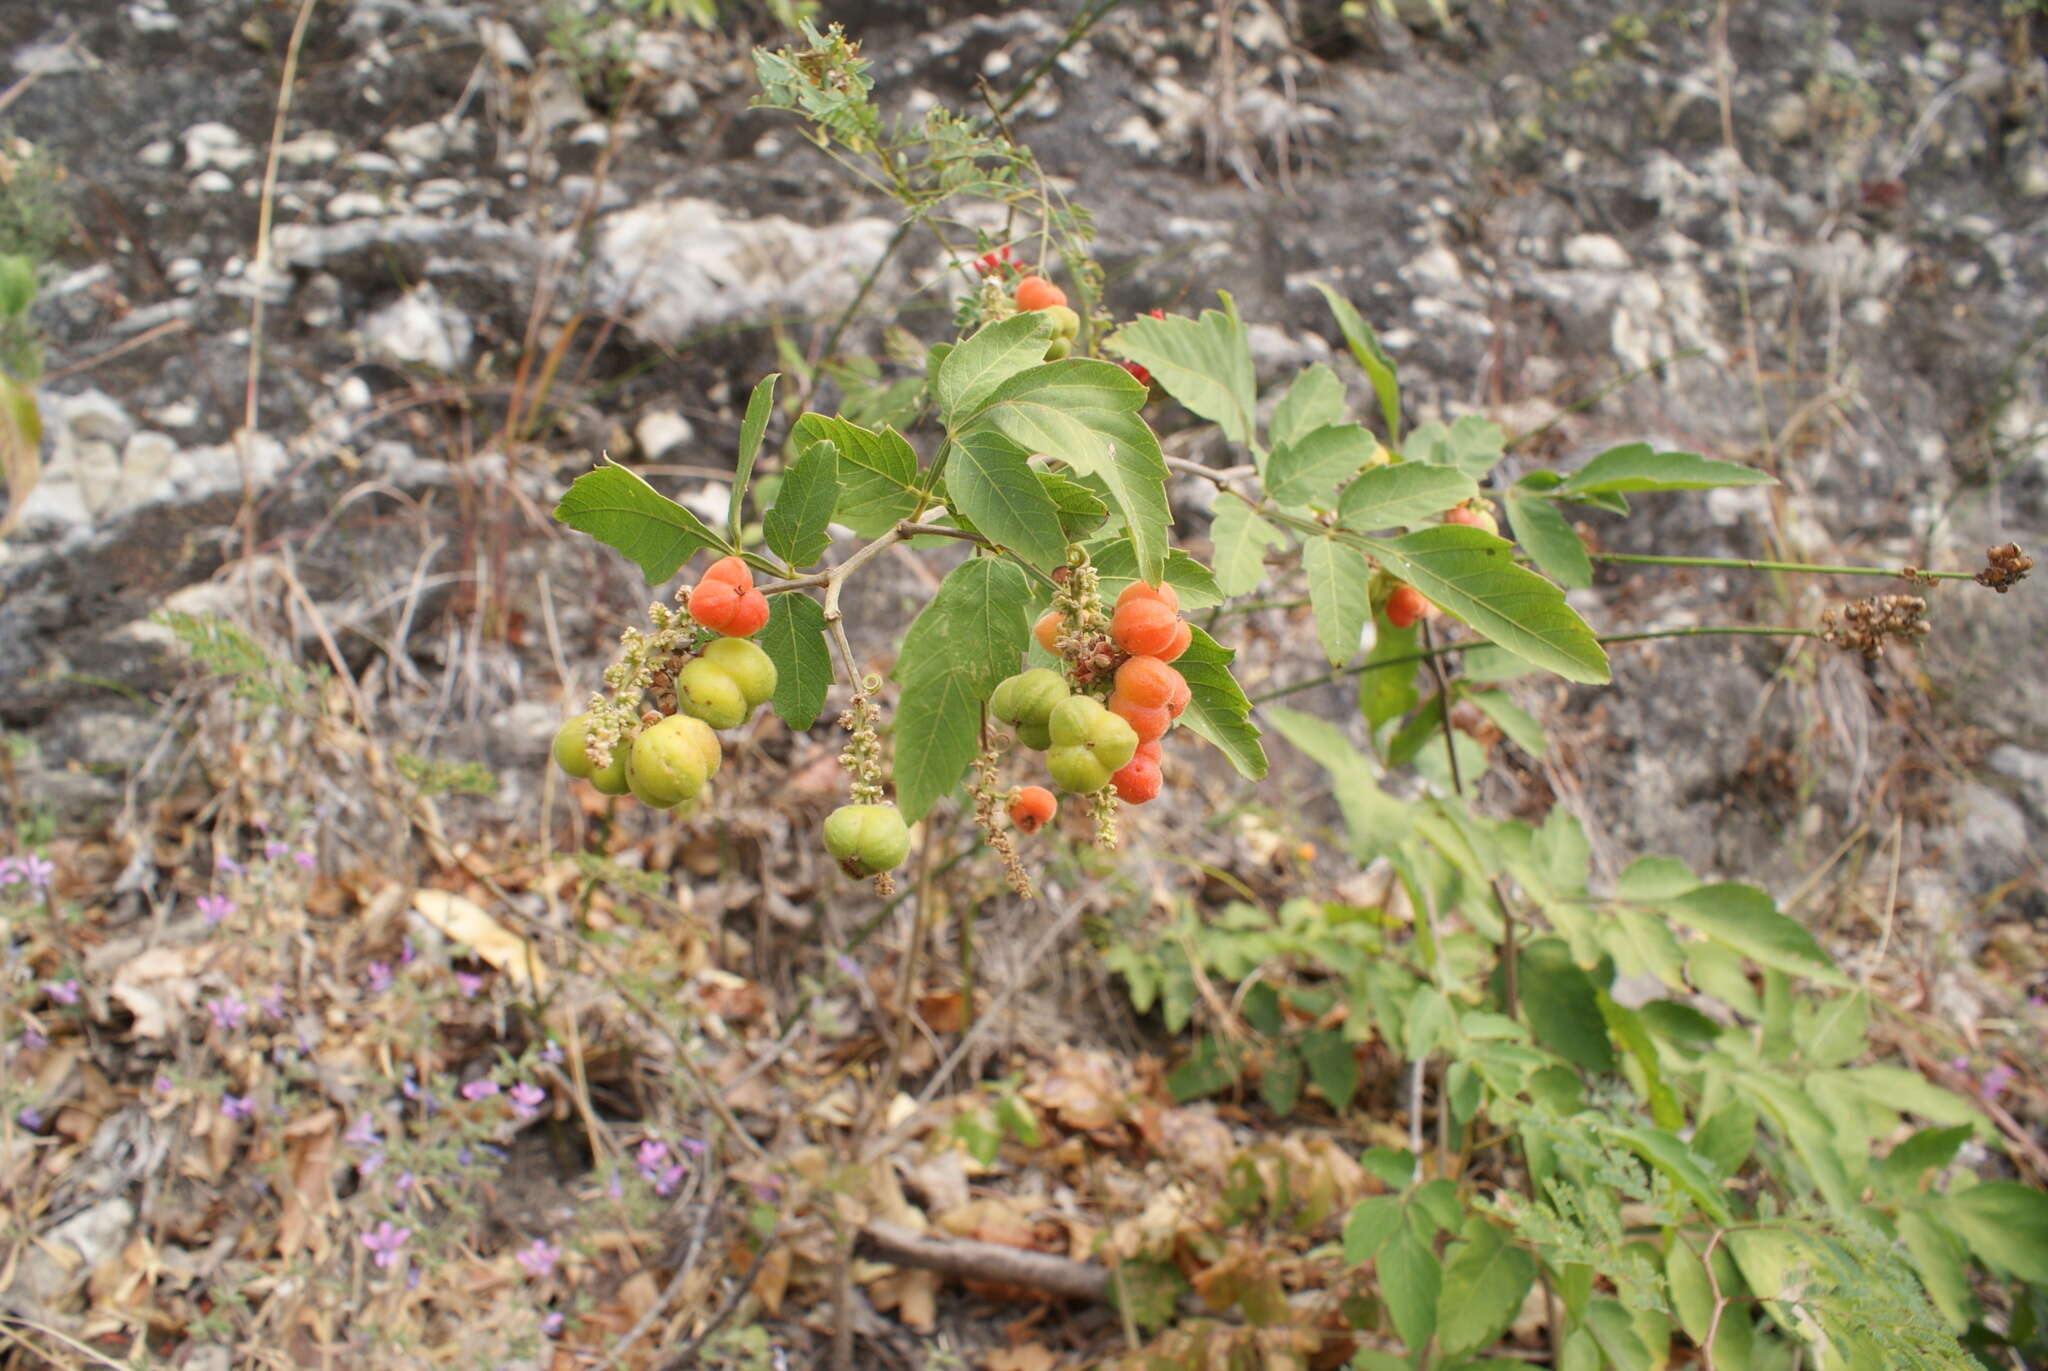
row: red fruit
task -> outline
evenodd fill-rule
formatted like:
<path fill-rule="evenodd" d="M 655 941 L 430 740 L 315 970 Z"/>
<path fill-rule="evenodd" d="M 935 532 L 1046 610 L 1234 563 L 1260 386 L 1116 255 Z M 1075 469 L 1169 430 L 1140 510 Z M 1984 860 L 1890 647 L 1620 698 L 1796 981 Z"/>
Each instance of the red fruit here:
<path fill-rule="evenodd" d="M 721 582 L 732 585 L 740 593 L 752 590 L 754 585 L 751 571 L 743 559 L 736 556 L 727 556 L 712 563 L 703 574 L 702 580 L 708 582 Z"/>
<path fill-rule="evenodd" d="M 1459 505 L 1446 512 L 1442 519 L 1446 523 L 1480 528 L 1488 533 L 1499 535 L 1498 521 L 1489 508 L 1479 505 Z"/>
<path fill-rule="evenodd" d="M 1040 276 L 1032 275 L 1020 280 L 1013 295 L 1016 306 L 1020 311 L 1034 311 L 1067 304 L 1067 298 L 1063 291 Z"/>
<path fill-rule="evenodd" d="M 765 595 L 753 589 L 751 573 L 739 558 L 727 557 L 712 565 L 691 592 L 688 601 L 689 613 L 697 622 L 725 636 L 741 638 L 751 637 L 764 626 L 769 616 L 769 606 Z"/>
<path fill-rule="evenodd" d="M 1156 319 L 1163 320 L 1166 316 L 1163 308 L 1154 308 L 1148 312 L 1150 317 Z"/>
<path fill-rule="evenodd" d="M 1403 584 L 1397 587 L 1390 595 L 1385 606 L 1385 614 L 1390 624 L 1397 628 L 1408 628 L 1432 609 L 1429 601 L 1411 586 Z"/>
<path fill-rule="evenodd" d="M 1164 584 L 1154 587 L 1142 581 L 1134 581 L 1125 587 L 1116 600 L 1115 607 L 1120 609 L 1127 603 L 1135 599 L 1154 599 L 1162 601 L 1175 613 L 1179 612 L 1180 606 L 1177 593 L 1171 585 Z"/>
<path fill-rule="evenodd" d="M 1134 759 L 1148 760 L 1156 765 L 1161 763 L 1163 755 L 1162 743 L 1158 740 L 1142 741 L 1134 753 Z"/>
<path fill-rule="evenodd" d="M 1115 692 L 1139 707 L 1150 708 L 1167 707 L 1178 691 L 1185 688 L 1185 683 L 1178 672 L 1156 657 L 1136 656 L 1124 662 L 1117 670 L 1115 676 Z"/>
<path fill-rule="evenodd" d="M 1176 671 L 1176 681 L 1174 693 L 1167 703 L 1169 715 L 1177 720 L 1191 702 L 1191 691 L 1184 678 Z"/>
<path fill-rule="evenodd" d="M 1136 380 L 1142 385 L 1149 385 L 1151 381 L 1151 375 L 1145 367 L 1135 362 L 1125 361 L 1118 364 L 1124 369 Z"/>
<path fill-rule="evenodd" d="M 1172 717 L 1165 706 L 1143 706 L 1124 696 L 1120 689 L 1112 692 L 1107 702 L 1108 709 L 1129 723 L 1141 742 L 1152 741 L 1161 738 L 1171 725 Z"/>
<path fill-rule="evenodd" d="M 1192 633 L 1190 627 L 1184 622 L 1176 621 L 1173 637 L 1166 647 L 1156 654 L 1162 661 L 1171 662 L 1183 655 L 1192 642 Z"/>
<path fill-rule="evenodd" d="M 1175 640 L 1176 630 L 1181 627 L 1177 613 L 1161 599 L 1134 597 L 1118 605 L 1112 617 L 1111 635 L 1117 646 L 1134 655 L 1155 656 L 1165 659 Z"/>
<path fill-rule="evenodd" d="M 1111 783 L 1122 802 L 1135 805 L 1143 804 L 1155 798 L 1161 789 L 1163 778 L 1159 763 L 1155 760 L 1134 756 L 1132 761 L 1112 775 Z"/>
<path fill-rule="evenodd" d="M 1008 814 L 1013 824 L 1022 832 L 1028 835 L 1036 832 L 1053 818 L 1057 809 L 1057 800 L 1049 790 L 1039 786 L 1028 786 L 1021 789 L 1008 808 Z"/>
<path fill-rule="evenodd" d="M 1048 652 L 1058 656 L 1057 640 L 1062 628 L 1062 615 L 1056 611 L 1049 611 L 1035 624 L 1034 633 L 1036 641 Z"/>

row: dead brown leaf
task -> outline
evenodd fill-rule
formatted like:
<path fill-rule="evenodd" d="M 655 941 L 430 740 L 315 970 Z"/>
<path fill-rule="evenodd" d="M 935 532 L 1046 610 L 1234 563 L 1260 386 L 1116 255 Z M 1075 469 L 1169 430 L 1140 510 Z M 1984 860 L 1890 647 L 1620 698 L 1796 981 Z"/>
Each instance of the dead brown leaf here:
<path fill-rule="evenodd" d="M 1011 1348 L 997 1349 L 989 1353 L 984 1363 L 986 1371 L 1051 1371 L 1057 1364 L 1056 1355 L 1042 1344 L 1034 1342 Z"/>

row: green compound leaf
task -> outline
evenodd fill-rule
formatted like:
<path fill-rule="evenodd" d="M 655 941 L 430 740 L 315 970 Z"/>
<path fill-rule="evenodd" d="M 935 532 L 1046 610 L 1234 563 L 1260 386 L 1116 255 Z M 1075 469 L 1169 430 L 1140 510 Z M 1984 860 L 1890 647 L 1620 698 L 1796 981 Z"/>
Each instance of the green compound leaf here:
<path fill-rule="evenodd" d="M 742 422 L 736 472 L 730 500 L 728 536 L 732 546 L 740 547 L 744 500 L 767 426 L 773 412 L 773 395 L 781 374 L 771 373 L 758 382 L 752 393 Z"/>
<path fill-rule="evenodd" d="M 1324 654 L 1333 665 L 1341 665 L 1358 652 L 1364 625 L 1370 617 L 1369 570 L 1358 550 L 1328 537 L 1308 538 L 1303 549 L 1303 565 L 1308 584 L 1309 597 Z"/>
<path fill-rule="evenodd" d="M 1360 425 L 1347 423 L 1317 428 L 1286 447 L 1275 450 L 1266 461 L 1265 476 L 1267 492 L 1276 503 L 1286 508 L 1322 504 L 1342 481 L 1365 466 L 1378 452 L 1378 442 Z"/>
<path fill-rule="evenodd" d="M 1403 462 L 1369 469 L 1348 485 L 1339 497 L 1338 513 L 1341 526 L 1360 533 L 1419 523 L 1479 494 L 1474 479 L 1453 467 L 1417 462 Z"/>
<path fill-rule="evenodd" d="M 1591 586 L 1592 567 L 1582 540 L 1552 501 L 1527 494 L 1518 486 L 1506 491 L 1505 505 L 1511 531 L 1539 569 L 1561 585 L 1574 590 Z"/>
<path fill-rule="evenodd" d="M 1422 529 L 1395 540 L 1365 540 L 1365 549 L 1392 574 L 1412 585 L 1439 608 L 1469 625 L 1495 644 L 1534 665 L 1576 682 L 1602 684 L 1610 678 L 1606 656 L 1589 627 L 1566 603 L 1561 589 L 1512 562 L 1512 545 L 1482 530 L 1460 525 L 1440 525 Z"/>
<path fill-rule="evenodd" d="M 1139 318 L 1105 339 L 1106 350 L 1142 364 L 1167 392 L 1195 414 L 1218 424 L 1229 440 L 1250 447 L 1255 443 L 1256 380 L 1247 335 L 1228 294 L 1222 293 L 1224 311 L 1206 310 L 1198 320 L 1176 315 L 1161 319 Z"/>
<path fill-rule="evenodd" d="M 777 679 L 772 705 L 777 715 L 794 731 L 808 730 L 822 712 L 833 676 L 831 656 L 826 642 L 824 612 L 815 600 L 795 592 L 770 597 L 770 615 L 757 640 L 776 667 Z"/>
<path fill-rule="evenodd" d="M 1944 1198 L 1934 1213 L 1984 1262 L 2036 1286 L 2048 1286 L 2048 1194 L 2014 1182 L 1988 1181 Z"/>
<path fill-rule="evenodd" d="M 1276 449 L 1291 445 L 1318 428 L 1343 423 L 1347 416 L 1346 394 L 1342 381 L 1330 367 L 1318 362 L 1299 373 L 1276 406 L 1267 429 L 1269 445 Z"/>
<path fill-rule="evenodd" d="M 1405 1226 L 1382 1247 L 1377 1259 L 1378 1284 L 1397 1332 L 1410 1348 L 1424 1348 L 1436 1331 L 1436 1317 L 1442 1282 L 1442 1270 L 1429 1247 L 1417 1238 L 1410 1228 Z"/>
<path fill-rule="evenodd" d="M 1739 883 L 1719 883 L 1698 887 L 1663 903 L 1663 907 L 1674 919 L 1752 959 L 1760 965 L 1842 988 L 1848 983 L 1805 927 L 1780 912 L 1769 894 L 1757 887 Z"/>
<path fill-rule="evenodd" d="M 1077 541 L 1096 531 L 1107 519 L 1110 507 L 1096 491 L 1083 484 L 1056 473 L 1040 471 L 1035 475 L 1058 512 L 1062 531 L 1069 542 Z"/>
<path fill-rule="evenodd" d="M 920 820 L 935 800 L 955 786 L 980 746 L 981 706 L 1000 680 L 1014 673 L 1030 636 L 1026 610 L 1031 594 L 1024 572 L 1013 563 L 990 557 L 974 557 L 952 570 L 906 634 L 895 674 L 903 686 L 897 714 L 894 773 L 898 805 L 907 821 Z"/>
<path fill-rule="evenodd" d="M 950 430 L 972 416 L 1004 381 L 1042 363 L 1051 338 L 1052 318 L 1044 311 L 1028 311 L 986 326 L 950 351 L 939 364 L 933 380 L 933 394 L 942 418 Z"/>
<path fill-rule="evenodd" d="M 769 548 L 795 569 L 815 565 L 831 542 L 829 528 L 839 496 L 839 453 L 836 445 L 828 440 L 808 444 L 784 472 L 773 505 L 763 517 L 763 537 Z"/>
<path fill-rule="evenodd" d="M 1259 740 L 1259 730 L 1249 722 L 1250 703 L 1228 670 L 1235 653 L 1217 644 L 1202 628 L 1191 626 L 1191 645 L 1173 664 L 1186 681 L 1193 699 L 1179 722 L 1220 749 L 1239 774 L 1250 780 L 1262 779 L 1269 765 Z"/>
<path fill-rule="evenodd" d="M 1248 503 L 1234 494 L 1222 493 L 1217 498 L 1210 532 L 1217 587 L 1223 595 L 1233 598 L 1248 594 L 1263 581 L 1265 574 L 1264 560 L 1268 549 L 1284 549 L 1291 543 L 1287 535 L 1256 514 Z"/>
<path fill-rule="evenodd" d="M 1503 428 L 1491 421 L 1468 414 L 1448 426 L 1438 423 L 1421 425 L 1410 434 L 1402 450 L 1406 460 L 1453 466 L 1477 480 L 1486 477 L 1504 453 L 1506 436 Z"/>
<path fill-rule="evenodd" d="M 1442 1350 L 1453 1355 L 1477 1351 L 1496 1343 L 1515 1318 L 1536 1277 L 1536 1263 L 1528 1253 L 1509 1242 L 1502 1230 L 1492 1224 L 1480 1224 L 1470 1238 L 1447 1249 L 1438 1306 L 1437 1333 Z"/>
<path fill-rule="evenodd" d="M 639 565 L 649 586 L 665 581 L 701 549 L 731 550 L 696 515 L 653 489 L 643 478 L 621 466 L 607 464 L 576 478 L 553 512 L 559 521 L 608 545 Z"/>
<path fill-rule="evenodd" d="M 1647 443 L 1634 443 L 1610 449 L 1569 475 L 1554 490 L 1562 498 L 1582 499 L 1593 496 L 1652 491 L 1690 490 L 1778 483 L 1771 475 L 1735 464 L 1713 460 L 1688 452 L 1657 452 Z"/>
<path fill-rule="evenodd" d="M 918 511 L 922 497 L 918 484 L 918 460 L 914 449 L 892 428 L 876 433 L 844 419 L 812 413 L 801 416 L 792 429 L 799 447 L 826 440 L 834 443 L 838 452 L 839 493 L 834 517 L 864 539 L 876 538 Z"/>
<path fill-rule="evenodd" d="M 1211 571 L 1189 554 L 1177 548 L 1170 551 L 1164 569 L 1165 582 L 1175 589 L 1183 612 L 1193 612 L 1222 605 L 1224 597 Z M 1124 588 L 1138 579 L 1135 552 L 1129 538 L 1120 538 L 1113 541 L 1092 546 L 1089 550 L 1090 559 L 1098 574 L 1101 594 L 1110 605 Z"/>
<path fill-rule="evenodd" d="M 1064 563 L 1068 542 L 1058 506 L 1029 463 L 1030 453 L 993 428 L 977 428 L 955 440 L 946 473 L 946 491 L 952 506 L 986 536 L 1038 566 L 1048 568 Z"/>
<path fill-rule="evenodd" d="M 968 428 L 956 440 L 986 427 L 1000 433 L 1029 454 L 1041 454 L 1066 464 L 1083 476 L 1099 477 L 1122 512 L 1137 549 L 1141 574 L 1154 582 L 1164 571 L 1170 515 L 1165 491 L 1166 465 L 1156 437 L 1138 414 L 1147 391 L 1120 367 L 1096 360 L 1072 359 L 1033 368 L 1012 377 L 996 389 Z"/>
<path fill-rule="evenodd" d="M 1354 358 L 1365 372 L 1377 396 L 1390 445 L 1399 447 L 1402 440 L 1402 417 L 1397 368 L 1371 328 L 1347 299 L 1327 284 L 1315 283 L 1323 295 Z"/>

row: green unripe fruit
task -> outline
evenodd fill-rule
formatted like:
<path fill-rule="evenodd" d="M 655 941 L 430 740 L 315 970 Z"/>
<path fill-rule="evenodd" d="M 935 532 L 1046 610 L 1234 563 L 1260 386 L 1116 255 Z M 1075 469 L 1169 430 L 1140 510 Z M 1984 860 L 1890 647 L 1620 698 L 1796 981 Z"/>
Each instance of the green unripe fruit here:
<path fill-rule="evenodd" d="M 1072 346 L 1071 340 L 1067 338 L 1055 337 L 1049 345 L 1044 355 L 1044 361 L 1049 362 L 1064 359 L 1070 354 Z"/>
<path fill-rule="evenodd" d="M 733 676 L 718 663 L 705 657 L 700 657 L 685 665 L 677 674 L 676 683 L 679 707 L 687 714 L 703 721 L 715 729 L 730 729 L 744 723 L 751 711 L 745 692 Z"/>
<path fill-rule="evenodd" d="M 1139 739 L 1132 726 L 1093 697 L 1076 695 L 1056 706 L 1047 720 L 1053 751 L 1075 747 L 1087 749 L 1112 772 L 1126 765 L 1135 754 Z"/>
<path fill-rule="evenodd" d="M 627 772 L 630 760 L 631 742 L 622 740 L 613 750 L 611 763 L 603 769 L 593 769 L 587 778 L 590 784 L 601 793 L 610 796 L 625 795 L 629 789 Z"/>
<path fill-rule="evenodd" d="M 718 771 L 722 762 L 722 749 L 716 734 L 709 725 L 698 719 L 684 715 L 678 715 L 662 722 L 672 727 L 676 735 L 696 748 L 707 780 Z"/>
<path fill-rule="evenodd" d="M 1064 676 L 1048 668 L 1034 668 L 1006 679 L 997 686 L 990 699 L 990 713 L 1006 723 L 1043 727 L 1055 707 L 1070 696 Z"/>
<path fill-rule="evenodd" d="M 578 779 L 588 779 L 593 769 L 586 752 L 587 732 L 591 715 L 586 711 L 571 718 L 561 725 L 553 740 L 552 751 L 553 760 L 564 772 Z"/>
<path fill-rule="evenodd" d="M 1049 727 L 1042 723 L 1038 724 L 1018 723 L 1015 727 L 1017 738 L 1022 745 L 1036 751 L 1045 751 L 1051 744 Z"/>
<path fill-rule="evenodd" d="M 726 672 L 740 688 L 749 710 L 772 700 L 777 684 L 778 674 L 772 659 L 758 644 L 747 638 L 721 637 L 707 644 L 701 651 L 702 660 L 713 662 Z"/>
<path fill-rule="evenodd" d="M 909 829 L 894 804 L 843 805 L 827 817 L 822 831 L 826 849 L 850 876 L 863 877 L 892 869 L 906 861 L 910 844 Z"/>
<path fill-rule="evenodd" d="M 36 292 L 35 264 L 28 256 L 20 254 L 0 254 L 0 316 L 17 317 L 26 313 L 34 300 Z"/>
<path fill-rule="evenodd" d="M 635 740 L 626 763 L 626 780 L 635 798 L 652 807 L 666 809 L 691 799 L 702 789 L 709 775 L 703 744 L 695 731 L 704 727 L 701 722 L 682 716 L 672 716 L 643 731 Z"/>
<path fill-rule="evenodd" d="M 1105 764 L 1091 749 L 1084 745 L 1053 746 L 1047 753 L 1047 767 L 1053 781 L 1062 789 L 1071 793 L 1084 794 L 1099 790 L 1109 784 L 1114 769 Z"/>
<path fill-rule="evenodd" d="M 578 714 L 563 724 L 556 734 L 552 747 L 552 756 L 558 766 L 570 776 L 587 780 L 602 793 L 608 795 L 623 795 L 628 788 L 625 773 L 630 745 L 623 741 L 613 748 L 611 763 L 601 770 L 594 767 L 587 753 L 590 713 Z"/>
<path fill-rule="evenodd" d="M 1064 305 L 1048 306 L 1043 312 L 1051 319 L 1053 324 L 1052 337 L 1056 340 L 1062 339 L 1071 340 L 1078 336 L 1081 322 L 1079 315 L 1069 307 Z"/>

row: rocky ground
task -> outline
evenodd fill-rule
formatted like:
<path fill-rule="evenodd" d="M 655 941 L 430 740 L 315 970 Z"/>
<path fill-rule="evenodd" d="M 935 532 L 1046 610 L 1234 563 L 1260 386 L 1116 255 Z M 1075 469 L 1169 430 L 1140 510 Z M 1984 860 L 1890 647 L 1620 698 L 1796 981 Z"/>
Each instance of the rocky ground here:
<path fill-rule="evenodd" d="M 456 828 L 533 823 L 547 737 L 648 592 L 618 560 L 550 527 L 553 498 L 602 451 L 636 463 L 680 498 L 720 512 L 747 389 L 849 301 L 896 222 L 775 114 L 748 109 L 759 14 L 709 33 L 581 6 L 345 0 L 313 4 L 288 109 L 277 94 L 296 9 L 180 0 L 19 0 L 0 9 L 0 123 L 61 165 L 78 232 L 59 252 L 36 319 L 47 337 L 43 469 L 0 553 L 0 715 L 16 748 L 12 792 L 78 827 L 129 804 L 182 669 L 150 614 L 166 606 L 243 615 L 354 674 L 391 747 L 496 769 L 497 795 L 457 802 Z M 1733 6 L 1722 45 L 1712 4 L 1468 0 L 1443 24 L 1421 3 L 1404 23 L 1364 22 L 1324 3 L 1233 6 L 1226 81 L 1214 8 L 1145 2 L 1116 8 L 1013 115 L 1013 127 L 1095 220 L 1115 313 L 1199 308 L 1232 291 L 1270 379 L 1342 351 L 1312 281 L 1337 283 L 1380 328 L 1419 418 L 1485 412 L 1516 432 L 1552 424 L 1508 469 L 1573 462 L 1636 437 L 1769 468 L 1779 488 L 1645 498 L 1641 518 L 1593 523 L 1612 550 L 1975 569 L 1990 542 L 2048 543 L 2048 28 L 1988 5 L 1900 0 Z M 1929 943 L 1972 950 L 2007 926 L 2048 919 L 2047 603 L 2032 584 L 2009 596 L 1944 586 L 1925 653 L 1870 662 L 1822 648 L 1712 641 L 1617 649 L 1612 689 L 1530 688 L 1559 745 L 1504 804 L 1549 790 L 1581 816 L 1606 871 L 1647 850 L 1789 890 L 1826 859 L 1884 867 L 1895 816 L 1903 916 Z M 1048 54 L 1071 16 L 1048 8 L 884 5 L 825 12 L 863 38 L 888 105 L 970 104 Z M 1601 631 L 1749 620 L 1806 624 L 1872 584 L 1673 570 L 1602 577 L 1574 602 Z M 872 293 L 926 340 L 947 332 L 953 290 L 936 244 L 913 239 Z M 909 569 L 865 610 L 900 620 L 924 589 Z M 776 746 L 793 770 L 834 748 L 829 723 Z M 569 341 L 550 390 L 536 402 L 534 361 L 559 336 Z M 1178 490 L 1183 535 L 1203 539 L 1202 486 Z M 1250 637 L 1303 632 L 1275 611 L 1247 624 Z M 764 803 L 758 842 L 772 851 L 789 831 Z M 1175 450 L 1200 456 L 1212 440 L 1188 428 Z M 1843 934 L 1878 926 L 1844 904 Z"/>

